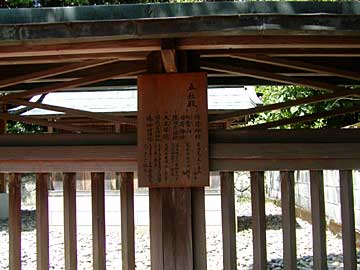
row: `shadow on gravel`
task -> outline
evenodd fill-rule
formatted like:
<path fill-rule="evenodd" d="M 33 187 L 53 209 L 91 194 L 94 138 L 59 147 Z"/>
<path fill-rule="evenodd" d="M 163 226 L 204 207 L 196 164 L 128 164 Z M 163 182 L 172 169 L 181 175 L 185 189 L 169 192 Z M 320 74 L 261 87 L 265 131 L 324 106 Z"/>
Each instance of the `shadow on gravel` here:
<path fill-rule="evenodd" d="M 266 229 L 269 230 L 278 230 L 282 229 L 282 216 L 280 215 L 267 215 L 266 218 Z M 237 216 L 237 224 L 238 232 L 250 229 L 252 228 L 252 217 L 250 216 Z M 299 224 L 295 223 L 297 228 L 301 228 Z"/>
<path fill-rule="evenodd" d="M 22 231 L 31 231 L 36 230 L 36 210 L 23 210 L 21 211 L 22 227 Z M 0 231 L 4 231 L 8 232 L 8 220 L 4 220 L 0 221 Z"/>

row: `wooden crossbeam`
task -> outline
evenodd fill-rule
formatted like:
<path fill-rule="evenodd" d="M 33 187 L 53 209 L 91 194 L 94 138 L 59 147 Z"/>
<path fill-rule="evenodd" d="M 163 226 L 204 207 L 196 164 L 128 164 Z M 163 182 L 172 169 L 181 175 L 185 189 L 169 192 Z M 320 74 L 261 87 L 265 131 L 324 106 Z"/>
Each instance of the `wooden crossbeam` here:
<path fill-rule="evenodd" d="M 121 124 L 125 124 L 136 125 L 136 119 L 132 119 L 127 117 L 121 116 L 114 116 L 101 113 L 98 113 L 87 111 L 75 109 L 62 107 L 60 106 L 51 105 L 35 102 L 26 101 L 26 100 L 15 99 L 8 102 L 11 104 L 22 105 L 27 106 L 33 108 L 39 108 L 41 109 L 54 111 L 61 112 L 71 115 L 75 116 L 86 117 L 105 121 L 110 122 Z"/>
<path fill-rule="evenodd" d="M 276 73 L 269 72 L 253 69 L 245 68 L 238 66 L 231 65 L 222 63 L 214 62 L 203 60 L 201 60 L 201 67 L 208 70 L 212 70 L 237 75 L 245 75 L 250 77 L 282 83 L 303 86 L 312 88 L 318 90 L 324 90 L 332 92 L 341 91 L 345 90 L 346 88 L 341 87 L 334 85 L 326 83 L 314 81 L 308 79 L 291 77 L 280 75 Z"/>
<path fill-rule="evenodd" d="M 53 121 L 49 121 L 35 118 L 22 116 L 9 114 L 5 113 L 0 113 L 0 119 L 10 120 L 15 121 L 31 124 L 47 127 L 51 126 L 51 127 L 63 130 L 73 131 L 73 132 L 94 133 L 102 133 L 105 131 L 99 129 L 84 127 L 66 124 L 58 123 Z"/>
<path fill-rule="evenodd" d="M 237 59 L 239 59 L 261 63 L 289 68 L 296 69 L 318 73 L 324 73 L 330 75 L 359 81 L 360 79 L 359 74 L 350 71 L 342 70 L 329 66 L 325 66 L 308 63 L 300 61 L 283 59 L 279 58 L 272 57 L 262 54 L 232 54 L 231 57 Z"/>
<path fill-rule="evenodd" d="M 176 57 L 176 47 L 175 40 L 171 39 L 163 39 L 161 42 L 161 55 L 164 67 L 166 72 L 177 72 Z"/>
<path fill-rule="evenodd" d="M 258 129 L 262 128 L 262 129 L 278 127 L 279 126 L 289 125 L 298 123 L 302 123 L 316 120 L 322 118 L 327 118 L 346 114 L 358 112 L 360 111 L 360 106 L 352 106 L 354 107 L 346 108 L 342 108 L 323 112 L 310 114 L 302 116 L 290 118 L 283 119 L 276 121 L 250 126 L 242 127 L 239 129 Z"/>
<path fill-rule="evenodd" d="M 31 80 L 34 80 L 62 74 L 83 69 L 99 66 L 118 61 L 117 59 L 110 59 L 106 60 L 93 60 L 76 63 L 71 64 L 53 68 L 39 71 L 22 75 L 15 77 L 5 79 L 0 81 L 0 88 L 2 88 L 14 85 Z"/>
<path fill-rule="evenodd" d="M 121 63 L 118 69 L 114 69 L 110 70 L 105 66 L 98 70 L 97 74 L 93 74 L 76 80 L 64 82 L 48 85 L 42 87 L 29 90 L 18 93 L 9 94 L 5 96 L 0 97 L 0 102 L 7 102 L 14 99 L 18 99 L 31 97 L 36 95 L 48 93 L 65 89 L 72 88 L 84 85 L 98 82 L 120 76 L 125 76 L 138 73 L 146 70 L 146 66 L 144 62 L 135 62 L 131 62 Z"/>
<path fill-rule="evenodd" d="M 214 122 L 235 119 L 241 117 L 259 113 L 288 108 L 291 107 L 306 104 L 310 104 L 337 98 L 360 94 L 359 89 L 346 89 L 338 92 L 314 96 L 283 102 L 272 104 L 257 107 L 248 109 L 244 109 L 225 113 L 217 115 L 213 115 L 209 116 L 209 122 Z"/>

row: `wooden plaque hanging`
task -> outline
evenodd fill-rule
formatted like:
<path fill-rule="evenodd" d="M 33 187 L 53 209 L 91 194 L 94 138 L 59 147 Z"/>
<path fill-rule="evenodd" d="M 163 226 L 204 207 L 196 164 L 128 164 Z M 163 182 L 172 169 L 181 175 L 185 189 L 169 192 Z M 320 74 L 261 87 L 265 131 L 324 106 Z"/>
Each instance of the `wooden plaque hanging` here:
<path fill-rule="evenodd" d="M 138 81 L 138 168 L 139 186 L 144 187 L 200 187 L 209 185 L 208 135 L 207 94 L 207 80 L 206 73 L 175 73 L 173 74 L 152 74 L 139 76 Z"/>

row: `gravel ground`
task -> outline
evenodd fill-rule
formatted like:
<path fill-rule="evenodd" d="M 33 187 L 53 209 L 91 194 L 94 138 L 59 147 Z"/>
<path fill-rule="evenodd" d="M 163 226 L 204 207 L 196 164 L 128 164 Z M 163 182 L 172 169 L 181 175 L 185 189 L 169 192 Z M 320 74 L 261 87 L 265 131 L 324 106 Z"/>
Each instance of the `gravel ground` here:
<path fill-rule="evenodd" d="M 281 215 L 281 209 L 270 202 L 266 204 L 266 214 L 269 215 L 267 229 L 267 245 L 268 269 L 283 269 L 282 254 L 282 234 L 279 215 Z M 237 235 L 237 239 L 238 269 L 252 269 L 252 232 L 248 227 L 251 213 L 251 207 L 249 203 L 242 203 L 237 211 L 241 221 Z M 23 267 L 24 270 L 36 269 L 36 246 L 35 211 L 23 211 L 22 255 Z M 298 226 L 297 227 L 298 269 L 312 269 L 312 241 L 311 224 L 297 219 Z M 118 269 L 121 264 L 121 238 L 119 228 L 107 227 L 107 270 Z M 92 269 L 92 247 L 91 228 L 87 227 L 82 227 L 78 229 L 78 259 L 79 269 Z M 222 238 L 220 230 L 212 230 L 207 233 L 208 270 L 217 270 L 222 269 Z M 150 269 L 149 233 L 148 228 L 144 227 L 136 228 L 136 265 L 138 270 L 146 270 Z M 62 228 L 56 227 L 50 227 L 50 269 L 64 269 L 63 235 Z M 342 265 L 342 247 L 341 240 L 328 231 L 327 235 L 328 263 L 329 269 L 343 269 Z M 0 269 L 8 269 L 8 233 L 7 222 L 0 222 Z M 358 269 L 360 269 L 360 251 L 358 254 Z"/>

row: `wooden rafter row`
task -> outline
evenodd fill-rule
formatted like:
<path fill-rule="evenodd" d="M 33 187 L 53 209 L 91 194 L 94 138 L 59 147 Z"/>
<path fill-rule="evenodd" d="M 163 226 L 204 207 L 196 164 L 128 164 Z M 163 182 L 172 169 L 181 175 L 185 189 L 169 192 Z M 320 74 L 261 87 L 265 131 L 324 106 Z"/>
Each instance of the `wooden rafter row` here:
<path fill-rule="evenodd" d="M 360 106 L 354 106 L 350 108 L 344 108 L 327 111 L 324 112 L 311 114 L 297 117 L 283 119 L 276 121 L 261 124 L 250 126 L 244 127 L 239 128 L 241 129 L 260 129 L 272 128 L 281 126 L 294 124 L 299 123 L 307 122 L 315 120 L 322 118 L 327 118 L 346 114 L 351 113 L 359 112 L 360 110 Z"/>
<path fill-rule="evenodd" d="M 146 70 L 146 65 L 142 62 L 128 62 L 121 65 L 118 69 L 114 69 L 110 70 L 105 66 L 102 67 L 96 75 L 90 75 L 76 80 L 65 82 L 58 83 L 54 85 L 48 85 L 41 87 L 25 91 L 19 93 L 9 94 L 5 96 L 0 97 L 0 102 L 7 102 L 11 100 L 31 97 L 36 95 L 53 92 L 61 90 L 98 82 L 107 80 L 115 77 L 124 76 L 135 74 Z"/>
<path fill-rule="evenodd" d="M 341 87 L 327 83 L 319 82 L 311 80 L 301 78 L 297 78 L 280 75 L 275 73 L 269 72 L 253 69 L 244 68 L 239 66 L 230 65 L 223 63 L 214 62 L 202 60 L 201 63 L 201 67 L 208 70 L 212 70 L 231 74 L 240 75 L 244 75 L 255 78 L 277 82 L 302 86 L 309 87 L 318 90 L 324 90 L 333 92 L 342 91 L 346 90 L 346 88 Z"/>
<path fill-rule="evenodd" d="M 244 116 L 265 112 L 282 109 L 305 104 L 310 104 L 319 102 L 333 99 L 353 95 L 357 95 L 360 93 L 358 89 L 347 89 L 338 92 L 320 95 L 303 98 L 284 102 L 266 105 L 248 109 L 244 109 L 211 116 L 209 118 L 209 122 L 214 122 L 226 120 L 230 120 L 238 118 Z"/>
<path fill-rule="evenodd" d="M 26 106 L 28 107 L 23 107 L 19 109 L 9 111 L 9 113 L 16 115 L 21 115 L 33 109 L 31 108 L 33 107 Z M 45 98 L 47 94 L 43 94 L 33 103 L 41 103 Z"/>
<path fill-rule="evenodd" d="M 300 61 L 291 60 L 283 59 L 272 57 L 266 55 L 254 54 L 234 54 L 230 56 L 233 58 L 245 60 L 260 63 L 289 68 L 296 69 L 318 73 L 324 73 L 326 74 L 358 81 L 360 80 L 359 74 L 349 71 L 342 70 L 328 66 L 317 65 Z"/>
<path fill-rule="evenodd" d="M 9 114 L 5 113 L 0 113 L 0 119 L 16 121 L 31 124 L 47 127 L 48 126 L 59 129 L 64 130 L 76 132 L 89 133 L 103 133 L 104 131 L 102 130 L 91 128 L 84 127 L 65 124 L 49 121 L 22 116 Z"/>
<path fill-rule="evenodd" d="M 124 124 L 136 125 L 136 119 L 132 119 L 127 117 L 122 116 L 118 116 L 108 115 L 102 113 L 98 113 L 87 111 L 62 107 L 58 106 L 51 105 L 34 102 L 28 102 L 30 101 L 16 99 L 9 102 L 9 103 L 18 105 L 22 105 L 27 106 L 33 108 L 37 108 L 46 110 L 50 110 L 54 111 L 61 112 L 75 116 L 86 117 L 101 120 L 115 123 Z"/>

